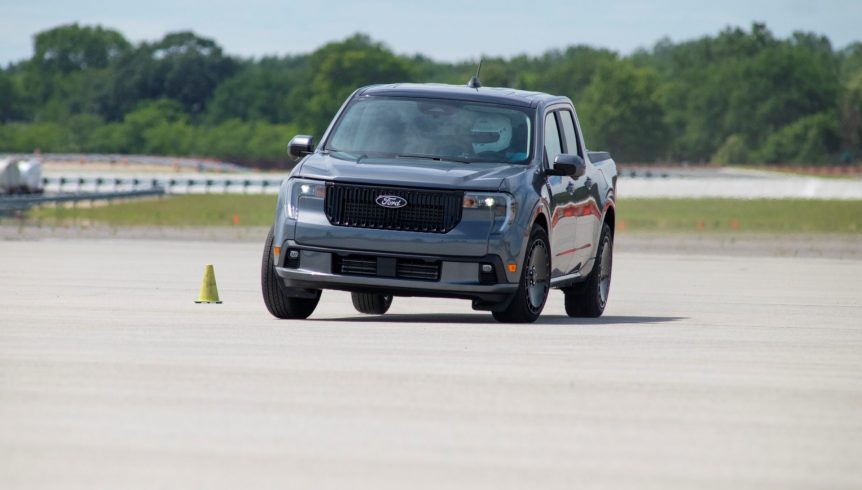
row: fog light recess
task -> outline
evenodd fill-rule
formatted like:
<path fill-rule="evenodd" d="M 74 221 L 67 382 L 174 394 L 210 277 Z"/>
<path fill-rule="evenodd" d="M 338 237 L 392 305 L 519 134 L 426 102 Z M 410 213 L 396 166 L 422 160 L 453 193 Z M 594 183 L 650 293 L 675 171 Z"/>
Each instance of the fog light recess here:
<path fill-rule="evenodd" d="M 479 282 L 482 284 L 497 284 L 497 275 L 493 264 L 485 263 L 481 263 L 479 269 Z"/>
<path fill-rule="evenodd" d="M 300 250 L 291 249 L 287 251 L 285 263 L 285 267 L 290 268 L 298 268 L 300 264 Z"/>

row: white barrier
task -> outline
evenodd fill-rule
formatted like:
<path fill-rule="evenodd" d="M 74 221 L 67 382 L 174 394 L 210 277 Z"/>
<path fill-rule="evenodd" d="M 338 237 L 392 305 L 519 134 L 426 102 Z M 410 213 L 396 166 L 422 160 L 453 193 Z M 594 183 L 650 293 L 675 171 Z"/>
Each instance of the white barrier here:
<path fill-rule="evenodd" d="M 810 199 L 851 200 L 862 200 L 862 179 L 828 179 L 812 177 L 729 178 L 714 177 L 710 178 L 685 178 L 635 179 L 620 177 L 617 192 L 620 199 L 631 198 L 754 198 L 776 199 L 787 198 Z"/>

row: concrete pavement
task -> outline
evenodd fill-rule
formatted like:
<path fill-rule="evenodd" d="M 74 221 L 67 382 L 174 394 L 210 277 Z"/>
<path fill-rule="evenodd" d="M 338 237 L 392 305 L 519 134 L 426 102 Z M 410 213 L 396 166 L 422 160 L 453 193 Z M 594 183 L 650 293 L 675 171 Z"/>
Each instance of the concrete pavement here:
<path fill-rule="evenodd" d="M 533 325 L 497 325 L 487 313 L 473 312 L 466 301 L 398 297 L 386 317 L 368 317 L 354 312 L 348 294 L 327 292 L 309 321 L 278 321 L 268 316 L 260 298 L 258 279 L 261 244 L 142 240 L 52 240 L 0 242 L 0 487 L 5 488 L 684 488 L 861 488 L 862 477 L 862 260 L 618 253 L 607 315 L 595 321 L 566 318 L 560 292 L 554 292 L 541 320 Z M 223 305 L 194 305 L 205 263 L 214 263 Z"/>

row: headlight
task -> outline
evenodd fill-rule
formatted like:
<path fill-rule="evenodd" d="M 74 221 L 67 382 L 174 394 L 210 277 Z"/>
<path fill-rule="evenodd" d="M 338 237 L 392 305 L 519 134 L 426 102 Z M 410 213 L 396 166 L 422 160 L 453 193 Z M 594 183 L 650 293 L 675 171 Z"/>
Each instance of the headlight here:
<path fill-rule="evenodd" d="M 293 179 L 288 182 L 287 198 L 285 199 L 286 213 L 287 217 L 294 220 L 298 219 L 300 198 L 324 199 L 326 194 L 326 187 L 324 182 L 301 179 Z"/>
<path fill-rule="evenodd" d="M 515 218 L 516 204 L 514 199 L 511 195 L 503 193 L 466 193 L 464 197 L 463 204 L 464 209 L 487 209 L 491 215 L 494 221 L 494 226 L 493 231 L 498 232 L 504 231 L 511 223 Z"/>

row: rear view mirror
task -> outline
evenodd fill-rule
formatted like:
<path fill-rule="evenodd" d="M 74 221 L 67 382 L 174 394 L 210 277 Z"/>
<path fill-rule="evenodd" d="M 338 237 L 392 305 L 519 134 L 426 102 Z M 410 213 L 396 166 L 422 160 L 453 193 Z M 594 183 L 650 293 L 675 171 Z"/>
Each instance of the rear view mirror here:
<path fill-rule="evenodd" d="M 314 149 L 313 137 L 309 135 L 297 135 L 291 139 L 288 145 L 288 154 L 291 156 L 297 158 L 312 153 Z"/>
<path fill-rule="evenodd" d="M 571 154 L 558 154 L 554 160 L 554 168 L 550 169 L 546 172 L 548 175 L 567 176 L 577 179 L 585 174 L 586 168 L 584 161 L 580 156 Z"/>

